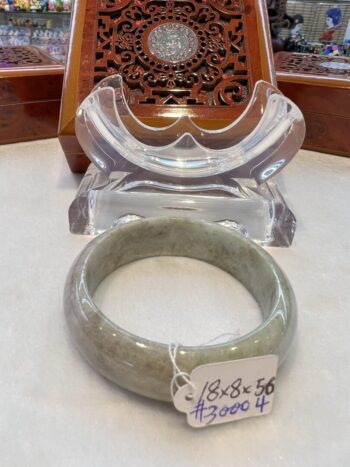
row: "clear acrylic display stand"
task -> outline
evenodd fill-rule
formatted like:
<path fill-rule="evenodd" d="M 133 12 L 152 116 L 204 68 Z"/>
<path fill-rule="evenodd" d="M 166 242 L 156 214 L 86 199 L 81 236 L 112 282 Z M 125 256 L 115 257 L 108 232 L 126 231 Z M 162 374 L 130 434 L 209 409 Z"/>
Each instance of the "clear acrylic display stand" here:
<path fill-rule="evenodd" d="M 76 135 L 83 149 L 92 162 L 82 181 L 76 197 L 69 210 L 70 228 L 73 233 L 88 234 L 97 234 L 114 225 L 131 221 L 141 217 L 170 216 L 186 216 L 217 222 L 240 231 L 262 245 L 287 246 L 291 244 L 296 226 L 295 217 L 288 208 L 275 183 L 270 179 L 292 159 L 301 146 L 305 133 L 304 119 L 298 107 L 285 97 L 272 85 L 263 81 L 256 83 L 252 99 L 243 114 L 227 127 L 219 130 L 208 130 L 198 127 L 188 116 L 183 116 L 169 126 L 158 128 L 145 125 L 133 115 L 124 96 L 122 81 L 120 75 L 113 75 L 101 81 L 78 108 L 76 120 Z"/>

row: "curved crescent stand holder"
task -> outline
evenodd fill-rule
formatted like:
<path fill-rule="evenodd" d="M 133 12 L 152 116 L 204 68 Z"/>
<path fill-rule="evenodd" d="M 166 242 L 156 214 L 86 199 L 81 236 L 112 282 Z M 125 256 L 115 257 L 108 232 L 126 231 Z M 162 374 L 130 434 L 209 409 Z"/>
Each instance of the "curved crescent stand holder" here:
<path fill-rule="evenodd" d="M 98 234 L 112 226 L 142 217 L 171 216 L 191 217 L 217 222 L 240 231 L 262 245 L 279 246 L 289 246 L 292 241 L 296 225 L 295 217 L 288 208 L 271 177 L 278 173 L 293 157 L 301 146 L 305 133 L 304 119 L 298 107 L 285 97 L 272 85 L 263 81 L 257 82 L 250 103 L 240 118 L 224 128 L 217 130 L 206 130 L 199 126 L 187 116 L 181 117 L 168 126 L 159 128 L 147 126 L 133 115 L 124 96 L 122 78 L 118 75 L 112 75 L 101 81 L 82 103 L 78 109 L 76 119 L 76 135 L 83 149 L 92 162 L 82 182 L 77 195 L 69 210 L 70 228 L 73 233 L 88 234 Z"/>

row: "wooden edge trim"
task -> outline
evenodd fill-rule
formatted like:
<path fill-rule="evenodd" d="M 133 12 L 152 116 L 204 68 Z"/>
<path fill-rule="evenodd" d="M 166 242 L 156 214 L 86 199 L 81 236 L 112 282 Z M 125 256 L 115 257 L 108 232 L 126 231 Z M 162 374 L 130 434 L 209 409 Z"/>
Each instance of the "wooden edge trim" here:
<path fill-rule="evenodd" d="M 62 133 L 63 129 L 75 118 L 76 109 L 77 105 L 76 98 L 78 94 L 79 74 L 76 70 L 77 64 L 80 64 L 81 48 L 81 43 L 83 34 L 86 0 L 75 0 L 72 15 L 70 27 L 71 31 L 66 62 L 66 69 L 64 77 L 62 99 L 58 134 Z"/>
<path fill-rule="evenodd" d="M 256 10 L 258 29 L 258 38 L 260 45 L 260 53 L 265 55 L 261 57 L 261 62 L 263 77 L 264 80 L 272 84 L 277 87 L 277 83 L 274 65 L 273 51 L 272 46 L 272 42 L 270 33 L 270 29 L 266 5 L 264 0 L 255 0 Z M 265 44 L 265 47 L 262 46 Z"/>
<path fill-rule="evenodd" d="M 340 78 L 310 74 L 300 74 L 277 71 L 277 81 L 280 82 L 292 83 L 317 86 L 325 86 L 330 87 L 350 89 L 350 80 L 345 80 Z"/>

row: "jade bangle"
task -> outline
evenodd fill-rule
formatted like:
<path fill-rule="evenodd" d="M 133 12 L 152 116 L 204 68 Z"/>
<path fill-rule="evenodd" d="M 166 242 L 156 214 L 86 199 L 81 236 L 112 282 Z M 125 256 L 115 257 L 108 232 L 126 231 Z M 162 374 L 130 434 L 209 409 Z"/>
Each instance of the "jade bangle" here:
<path fill-rule="evenodd" d="M 204 364 L 272 354 L 278 355 L 281 364 L 292 341 L 296 325 L 296 304 L 292 289 L 286 277 L 270 255 L 261 248 L 238 233 L 217 224 L 180 218 L 157 218 L 136 221 L 103 233 L 88 244 L 75 261 L 67 277 L 64 295 L 64 307 L 68 325 L 81 353 L 94 368 L 108 379 L 131 391 L 158 400 L 171 401 L 170 386 L 173 374 L 173 368 L 169 357 L 168 346 L 132 334 L 116 325 L 99 310 L 92 298 L 96 289 L 105 277 L 121 266 L 140 259 L 158 256 L 179 256 L 199 259 L 218 267 L 229 273 L 241 282 L 253 295 L 260 307 L 264 321 L 252 332 L 223 344 L 204 346 L 178 346 L 177 363 L 180 369 L 189 373 L 196 367 Z"/>

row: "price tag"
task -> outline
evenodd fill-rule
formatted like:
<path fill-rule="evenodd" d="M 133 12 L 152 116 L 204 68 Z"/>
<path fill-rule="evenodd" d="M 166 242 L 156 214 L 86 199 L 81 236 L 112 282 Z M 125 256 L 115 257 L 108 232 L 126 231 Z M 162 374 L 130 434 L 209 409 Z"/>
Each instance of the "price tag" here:
<path fill-rule="evenodd" d="M 178 410 L 187 414 L 187 422 L 193 427 L 202 427 L 229 422 L 253 416 L 265 415 L 271 412 L 272 408 L 275 389 L 275 383 L 278 364 L 278 356 L 271 355 L 198 366 L 192 372 L 190 376 L 191 386 L 187 384 L 178 389 L 173 398 L 174 405 Z"/>

